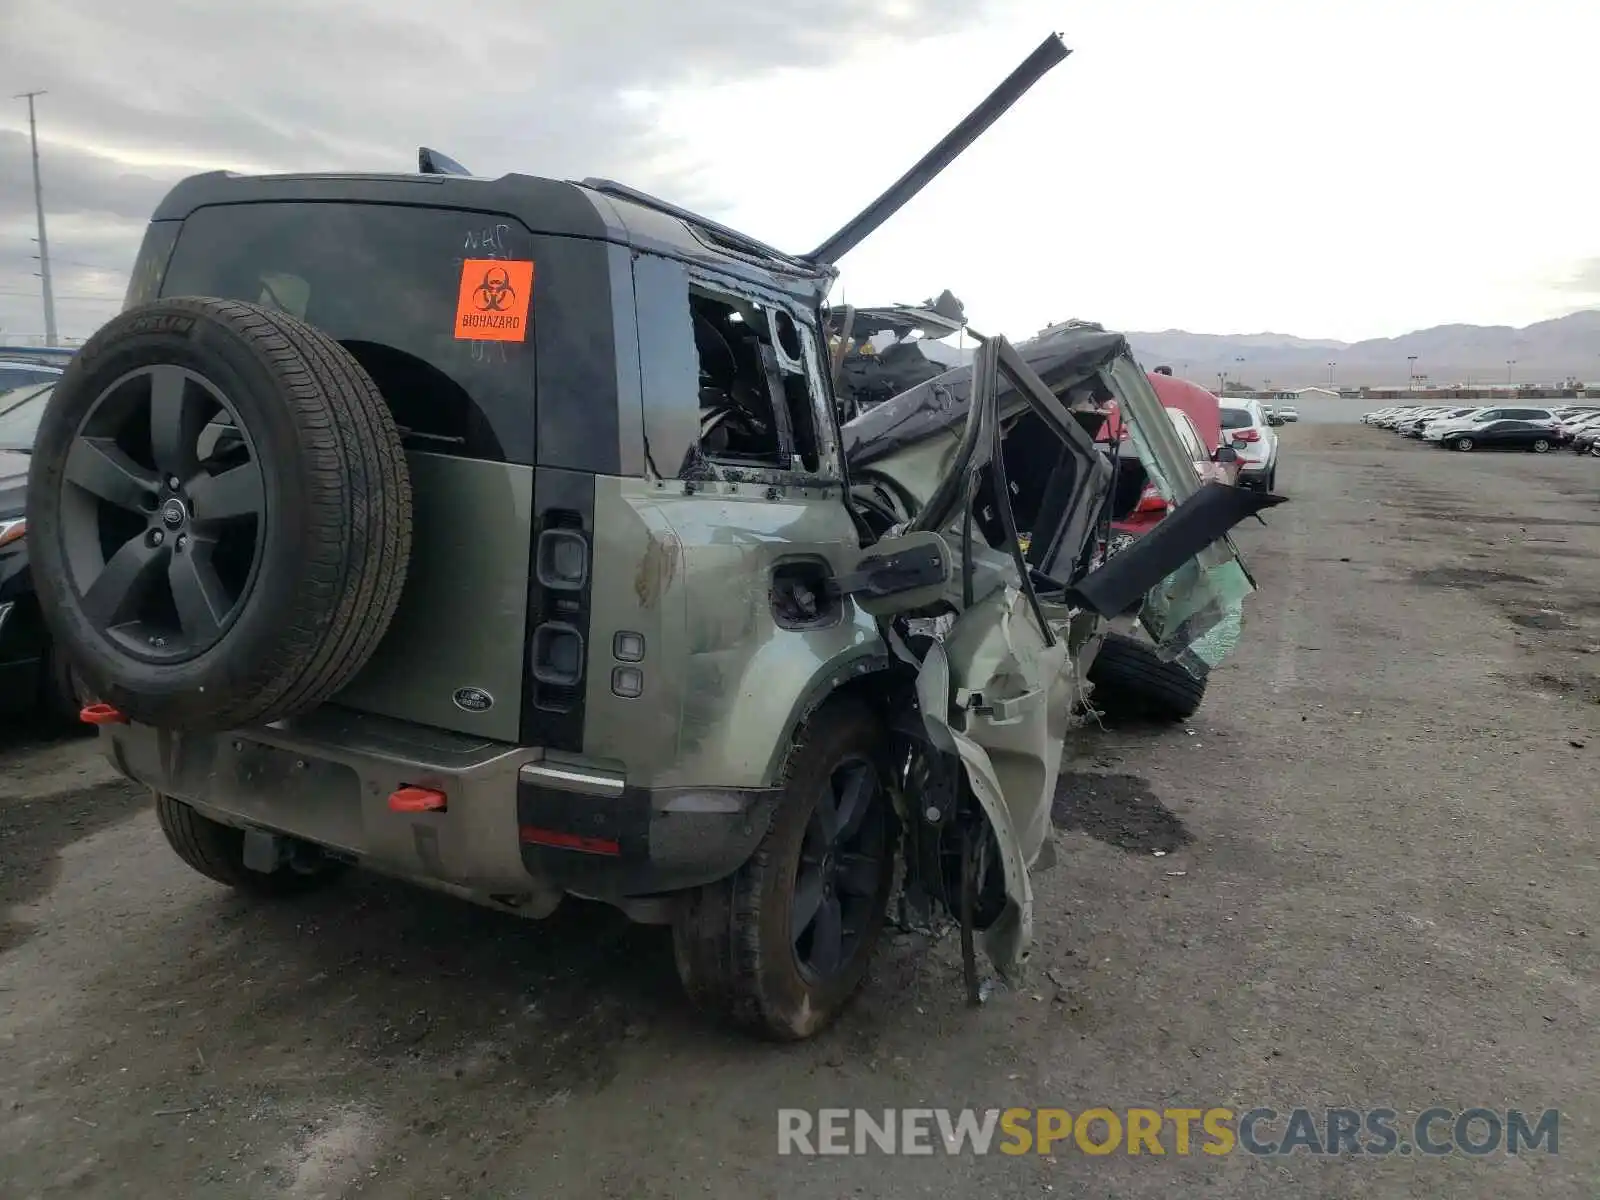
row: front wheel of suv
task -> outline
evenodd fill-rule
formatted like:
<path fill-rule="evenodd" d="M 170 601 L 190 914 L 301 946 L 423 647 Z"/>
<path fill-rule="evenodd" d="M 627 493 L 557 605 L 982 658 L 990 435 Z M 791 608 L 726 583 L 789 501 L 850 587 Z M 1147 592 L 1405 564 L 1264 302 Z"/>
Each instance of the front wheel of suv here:
<path fill-rule="evenodd" d="M 182 801 L 157 793 L 154 797 L 158 822 L 170 846 L 187 865 L 210 879 L 245 892 L 268 896 L 296 895 L 325 886 L 344 874 L 348 864 L 313 853 L 306 861 L 283 865 L 267 873 L 244 865 L 244 831 L 207 818 Z"/>
<path fill-rule="evenodd" d="M 895 818 L 885 785 L 883 726 L 869 710 L 849 701 L 826 704 L 807 724 L 790 754 L 782 794 L 766 834 L 747 863 L 731 877 L 695 890 L 683 899 L 672 929 L 679 976 L 693 1002 L 757 1033 L 778 1040 L 802 1040 L 820 1031 L 833 1020 L 859 987 L 882 931 L 894 874 Z"/>

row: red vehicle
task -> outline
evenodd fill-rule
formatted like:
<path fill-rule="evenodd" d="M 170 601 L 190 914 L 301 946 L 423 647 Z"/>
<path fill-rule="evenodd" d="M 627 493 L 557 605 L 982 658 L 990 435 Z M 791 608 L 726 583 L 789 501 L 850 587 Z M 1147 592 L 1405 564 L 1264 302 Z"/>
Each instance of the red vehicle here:
<path fill-rule="evenodd" d="M 1198 476 L 1202 482 L 1218 481 L 1232 485 L 1237 482 L 1239 468 L 1236 451 L 1224 443 L 1219 398 L 1198 384 L 1158 371 L 1147 375 L 1167 411 L 1179 436 L 1189 450 Z M 1138 457 L 1129 443 L 1118 415 L 1113 410 L 1096 440 L 1117 446 L 1119 460 L 1117 486 L 1112 498 L 1113 511 L 1112 532 L 1107 553 L 1113 553 L 1163 519 L 1169 505 L 1149 480 Z"/>
<path fill-rule="evenodd" d="M 1189 417 L 1206 447 L 1219 448 L 1224 445 L 1221 417 L 1221 404 L 1217 397 L 1198 384 L 1157 371 L 1148 373 L 1147 377 L 1165 407 L 1179 409 Z M 1123 441 L 1124 434 L 1113 404 L 1110 416 L 1101 431 L 1098 441 Z"/>

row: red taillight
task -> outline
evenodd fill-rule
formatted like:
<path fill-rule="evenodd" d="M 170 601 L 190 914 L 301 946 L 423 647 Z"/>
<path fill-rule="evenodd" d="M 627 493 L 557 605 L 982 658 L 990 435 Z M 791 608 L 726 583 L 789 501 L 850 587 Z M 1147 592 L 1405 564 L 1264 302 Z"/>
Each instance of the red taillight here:
<path fill-rule="evenodd" d="M 609 856 L 620 856 L 620 847 L 617 840 L 523 825 L 520 829 L 520 840 L 524 843 Z"/>
<path fill-rule="evenodd" d="M 1162 496 L 1153 484 L 1146 484 L 1134 509 L 1134 513 L 1143 513 L 1164 512 L 1168 507 L 1167 501 Z"/>
<path fill-rule="evenodd" d="M 1261 436 L 1259 430 L 1252 427 L 1234 430 L 1230 431 L 1232 441 L 1256 442 L 1260 440 Z"/>

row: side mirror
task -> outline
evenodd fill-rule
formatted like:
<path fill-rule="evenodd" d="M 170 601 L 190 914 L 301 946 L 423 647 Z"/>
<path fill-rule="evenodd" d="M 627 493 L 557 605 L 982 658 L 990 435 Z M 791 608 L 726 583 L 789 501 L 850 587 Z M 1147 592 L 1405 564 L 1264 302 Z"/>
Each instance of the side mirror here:
<path fill-rule="evenodd" d="M 1236 463 L 1239 459 L 1238 451 L 1232 446 L 1224 446 L 1217 449 L 1213 455 L 1213 461 L 1220 464 Z"/>
<path fill-rule="evenodd" d="M 944 539 L 937 533 L 921 531 L 883 539 L 858 561 L 849 573 L 829 581 L 828 591 L 835 596 L 852 596 L 863 611 L 874 617 L 883 617 L 924 608 L 940 599 L 953 579 L 953 554 Z"/>
<path fill-rule="evenodd" d="M 1282 425 L 1286 422 L 1280 417 L 1275 415 L 1268 418 L 1268 426 L 1277 427 Z"/>

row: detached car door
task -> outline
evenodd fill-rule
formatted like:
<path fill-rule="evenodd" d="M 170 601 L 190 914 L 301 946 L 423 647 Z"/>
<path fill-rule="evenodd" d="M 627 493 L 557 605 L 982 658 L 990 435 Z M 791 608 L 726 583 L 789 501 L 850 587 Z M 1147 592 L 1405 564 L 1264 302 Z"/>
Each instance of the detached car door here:
<path fill-rule="evenodd" d="M 1130 358 L 1123 356 L 1102 370 L 1103 380 L 1116 397 L 1131 440 L 1150 479 L 1173 508 L 1166 519 L 1136 545 L 1116 555 L 1077 584 L 1073 593 L 1106 618 L 1134 611 L 1164 660 L 1179 660 L 1197 676 L 1219 664 L 1239 641 L 1244 598 L 1256 587 L 1227 531 L 1244 518 L 1284 500 L 1280 496 L 1261 495 L 1214 481 L 1202 484 L 1196 475 L 1192 459 L 1144 374 Z"/>

